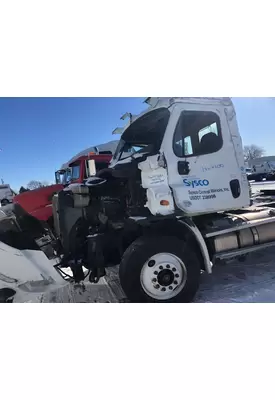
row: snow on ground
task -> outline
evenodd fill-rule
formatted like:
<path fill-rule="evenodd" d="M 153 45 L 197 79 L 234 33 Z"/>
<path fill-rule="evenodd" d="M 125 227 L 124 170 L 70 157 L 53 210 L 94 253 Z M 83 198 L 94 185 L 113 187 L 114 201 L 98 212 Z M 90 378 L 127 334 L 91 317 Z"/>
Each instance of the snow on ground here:
<path fill-rule="evenodd" d="M 244 263 L 235 262 L 224 266 L 216 266 L 213 270 L 213 274 L 209 276 L 204 275 L 202 278 L 202 284 L 197 296 L 196 302 L 218 302 L 222 303 L 226 302 L 230 303 L 249 302 L 271 303 L 275 302 L 275 249 L 269 249 L 259 253 L 251 254 Z"/>
<path fill-rule="evenodd" d="M 213 270 L 213 275 L 202 274 L 200 289 L 196 297 L 195 302 L 200 303 L 237 303 L 244 302 L 251 303 L 255 302 L 264 303 L 271 303 L 275 302 L 275 249 L 268 249 L 261 252 L 250 255 L 244 263 L 234 262 L 226 265 L 216 266 Z M 32 297 L 29 301 L 34 302 L 69 303 L 108 303 L 127 302 L 119 283 L 117 267 L 107 268 L 107 276 L 96 285 L 89 283 L 85 284 L 85 290 L 80 286 L 70 284 L 56 291 L 41 295 L 37 294 Z M 263 182 L 261 183 L 252 183 L 252 189 L 254 193 L 267 187 L 275 190 L 275 182 Z"/>
<path fill-rule="evenodd" d="M 221 303 L 258 302 L 275 302 L 275 249 L 270 249 L 261 253 L 254 254 L 248 257 L 246 262 L 242 263 L 236 262 L 229 264 L 214 267 L 212 275 L 203 274 L 202 276 L 200 289 L 194 301 L 200 303 L 204 302 Z M 109 271 L 106 280 L 118 300 L 125 300 L 122 293 L 116 273 L 115 268 Z"/>
<path fill-rule="evenodd" d="M 251 185 L 252 189 L 252 193 L 254 194 L 259 191 L 266 189 L 268 189 L 275 190 L 275 181 L 271 181 L 253 182 L 252 180 Z"/>
<path fill-rule="evenodd" d="M 119 301 L 112 291 L 103 279 L 99 284 L 93 285 L 89 283 L 86 283 L 85 286 L 73 284 L 69 284 L 58 289 L 42 294 L 29 294 L 24 298 L 23 302 L 36 303 L 115 303 Z M 14 302 L 19 302 L 21 304 L 22 300 L 19 296 Z"/>
<path fill-rule="evenodd" d="M 240 263 L 236 262 L 226 265 L 216 266 L 213 271 L 212 275 L 202 274 L 201 287 L 194 302 L 201 303 L 239 303 L 244 302 L 251 303 L 255 302 L 264 303 L 271 303 L 275 302 L 275 249 L 268 249 L 268 250 L 249 256 L 245 263 Z M 116 303 L 127 302 L 119 283 L 117 267 L 107 268 L 107 276 L 95 285 L 89 283 L 85 284 L 85 291 L 81 286 L 70 284 L 56 291 L 41 295 L 34 295 L 29 300 L 30 302 L 63 303 Z"/>

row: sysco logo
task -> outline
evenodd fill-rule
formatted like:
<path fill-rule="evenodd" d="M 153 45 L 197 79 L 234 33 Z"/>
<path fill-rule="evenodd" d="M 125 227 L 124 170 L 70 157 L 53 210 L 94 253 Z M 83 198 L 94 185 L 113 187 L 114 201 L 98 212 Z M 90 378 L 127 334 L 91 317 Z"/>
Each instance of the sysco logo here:
<path fill-rule="evenodd" d="M 185 187 L 193 187 L 191 188 L 200 187 L 207 187 L 209 185 L 209 181 L 205 179 L 203 180 L 196 179 L 194 180 L 184 179 L 183 182 Z"/>

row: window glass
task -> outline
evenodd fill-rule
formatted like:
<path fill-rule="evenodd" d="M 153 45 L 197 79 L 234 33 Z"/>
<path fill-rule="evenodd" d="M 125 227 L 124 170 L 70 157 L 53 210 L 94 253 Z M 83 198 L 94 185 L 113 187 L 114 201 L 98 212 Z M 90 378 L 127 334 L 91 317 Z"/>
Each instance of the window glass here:
<path fill-rule="evenodd" d="M 181 115 L 176 128 L 173 143 L 174 151 L 177 157 L 188 157 L 214 153 L 220 150 L 222 146 L 221 125 L 218 115 L 212 112 L 185 111 Z"/>
<path fill-rule="evenodd" d="M 96 169 L 96 171 L 100 171 L 100 170 L 108 168 L 109 164 L 108 162 L 97 162 L 95 163 Z"/>
<path fill-rule="evenodd" d="M 218 129 L 216 121 L 215 123 L 214 123 L 209 126 L 204 128 L 199 131 L 199 139 L 201 142 L 202 137 L 207 134 L 211 132 L 215 133 L 218 137 Z"/>
<path fill-rule="evenodd" d="M 71 179 L 72 181 L 77 180 L 80 178 L 80 165 L 73 165 L 71 169 Z"/>
<path fill-rule="evenodd" d="M 114 159 L 122 160 L 136 153 L 151 153 L 158 152 L 162 142 L 170 117 L 169 109 L 161 108 L 149 112 L 145 114 L 132 123 L 125 131 L 122 136 L 114 156 Z"/>
<path fill-rule="evenodd" d="M 193 155 L 193 151 L 191 137 L 189 136 L 185 138 L 184 139 L 184 154 L 188 156 L 189 155 Z"/>

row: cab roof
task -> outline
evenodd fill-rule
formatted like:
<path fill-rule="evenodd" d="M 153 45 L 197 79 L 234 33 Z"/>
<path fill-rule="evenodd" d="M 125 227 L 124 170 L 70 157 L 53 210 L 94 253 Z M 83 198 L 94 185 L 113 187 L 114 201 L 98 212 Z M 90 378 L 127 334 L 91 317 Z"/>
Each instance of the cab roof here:
<path fill-rule="evenodd" d="M 227 107 L 233 107 L 233 103 L 231 97 L 147 97 L 144 102 L 148 105 L 148 108 L 143 111 L 138 115 L 133 115 L 129 113 L 124 114 L 120 119 L 125 120 L 128 115 L 129 120 L 123 128 L 116 128 L 113 132 L 113 134 L 118 134 L 122 135 L 134 122 L 143 116 L 155 109 L 162 108 L 167 108 L 171 107 L 174 103 L 183 103 L 203 105 L 221 105 Z"/>

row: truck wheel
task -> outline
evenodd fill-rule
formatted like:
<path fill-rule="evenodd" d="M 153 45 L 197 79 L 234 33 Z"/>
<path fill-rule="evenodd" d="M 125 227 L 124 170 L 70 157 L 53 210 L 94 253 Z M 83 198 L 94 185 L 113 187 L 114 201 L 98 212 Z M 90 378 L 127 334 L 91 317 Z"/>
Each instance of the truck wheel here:
<path fill-rule="evenodd" d="M 129 300 L 133 302 L 191 302 L 199 288 L 201 267 L 200 262 L 195 250 L 178 238 L 169 236 L 165 237 L 161 236 L 149 237 L 142 236 L 130 245 L 124 254 L 120 266 L 119 273 L 121 286 Z"/>
<path fill-rule="evenodd" d="M 0 303 L 12 303 L 13 301 L 13 297 L 16 293 L 13 289 L 9 288 L 3 288 L 1 289 L 0 290 Z"/>
<path fill-rule="evenodd" d="M 9 204 L 9 201 L 7 199 L 3 199 L 1 202 L 1 206 L 5 206 Z"/>

